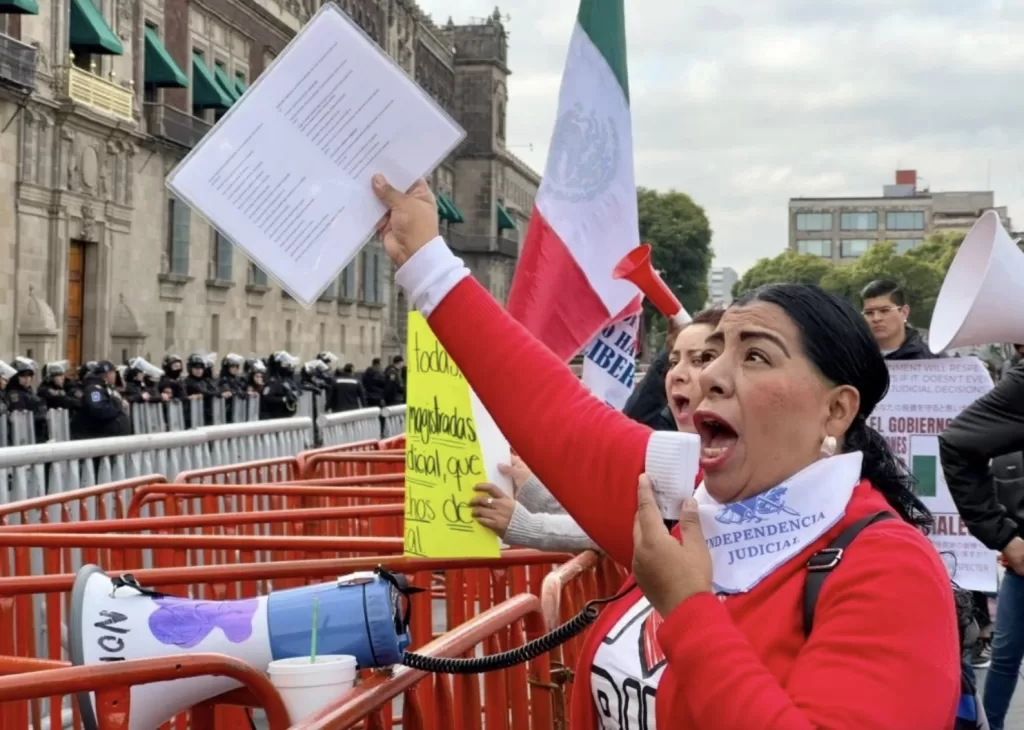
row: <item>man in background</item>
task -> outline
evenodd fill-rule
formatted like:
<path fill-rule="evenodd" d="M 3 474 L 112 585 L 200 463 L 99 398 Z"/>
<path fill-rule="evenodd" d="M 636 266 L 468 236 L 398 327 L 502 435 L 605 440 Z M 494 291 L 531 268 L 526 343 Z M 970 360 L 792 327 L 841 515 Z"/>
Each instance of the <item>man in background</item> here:
<path fill-rule="evenodd" d="M 932 354 L 918 332 L 907 322 L 910 312 L 903 289 L 895 281 L 884 279 L 871 282 L 861 291 L 862 311 L 883 356 L 888 360 L 907 360 L 932 359 L 937 356 Z"/>

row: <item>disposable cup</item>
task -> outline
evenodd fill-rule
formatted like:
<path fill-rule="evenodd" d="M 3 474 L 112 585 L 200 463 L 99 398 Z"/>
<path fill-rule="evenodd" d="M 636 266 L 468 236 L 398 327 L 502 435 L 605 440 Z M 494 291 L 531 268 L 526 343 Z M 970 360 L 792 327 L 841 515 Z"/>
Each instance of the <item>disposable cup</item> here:
<path fill-rule="evenodd" d="M 309 656 L 277 660 L 271 662 L 268 667 L 269 678 L 281 696 L 288 711 L 292 725 L 296 724 L 346 695 L 354 686 L 357 674 L 357 659 L 352 655 L 321 655 L 312 663 Z"/>

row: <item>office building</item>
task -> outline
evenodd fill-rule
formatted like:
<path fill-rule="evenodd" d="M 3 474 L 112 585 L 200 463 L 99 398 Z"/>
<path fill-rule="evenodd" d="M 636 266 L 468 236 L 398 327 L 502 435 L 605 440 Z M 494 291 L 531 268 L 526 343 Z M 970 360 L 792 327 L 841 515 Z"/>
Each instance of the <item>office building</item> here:
<path fill-rule="evenodd" d="M 718 305 L 727 306 L 733 301 L 732 290 L 739 277 L 736 271 L 729 267 L 714 267 L 709 270 L 708 281 L 708 306 Z"/>
<path fill-rule="evenodd" d="M 995 206 L 993 191 L 935 192 L 919 187 L 917 172 L 913 170 L 898 170 L 894 185 L 884 185 L 881 197 L 793 198 L 789 200 L 789 249 L 799 252 L 827 258 L 836 263 L 852 261 L 864 254 L 877 241 L 893 241 L 898 252 L 905 252 L 915 247 L 931 234 L 944 231 L 967 231 L 982 213 L 993 208 L 998 212 L 1008 230 L 1012 230 L 1006 207 Z"/>

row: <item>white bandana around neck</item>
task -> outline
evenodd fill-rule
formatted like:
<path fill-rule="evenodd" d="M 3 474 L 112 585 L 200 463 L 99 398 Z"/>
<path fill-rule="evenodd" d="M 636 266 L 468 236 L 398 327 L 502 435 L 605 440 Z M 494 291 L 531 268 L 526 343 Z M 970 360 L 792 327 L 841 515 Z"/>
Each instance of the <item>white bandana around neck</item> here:
<path fill-rule="evenodd" d="M 720 504 L 709 495 L 703 482 L 693 495 L 698 503 L 702 531 L 712 556 L 712 582 L 716 594 L 731 594 L 748 592 L 775 569 L 801 552 L 841 519 L 861 475 L 862 454 L 858 451 L 820 459 L 777 486 L 762 493 L 734 503 Z"/>

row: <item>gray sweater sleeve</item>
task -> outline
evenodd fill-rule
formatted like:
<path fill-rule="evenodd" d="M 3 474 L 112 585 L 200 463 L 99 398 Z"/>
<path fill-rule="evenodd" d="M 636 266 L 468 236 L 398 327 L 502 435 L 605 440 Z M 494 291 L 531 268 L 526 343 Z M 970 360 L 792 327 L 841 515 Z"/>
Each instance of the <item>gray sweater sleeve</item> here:
<path fill-rule="evenodd" d="M 564 513 L 565 511 L 557 500 L 545 486 L 532 474 L 518 492 L 516 499 L 528 512 L 537 513 Z"/>
<path fill-rule="evenodd" d="M 568 514 L 563 513 L 559 514 L 531 513 L 522 504 L 517 503 L 503 540 L 509 545 L 557 552 L 571 552 L 576 553 L 588 550 L 600 550 L 596 545 L 575 522 Z"/>

